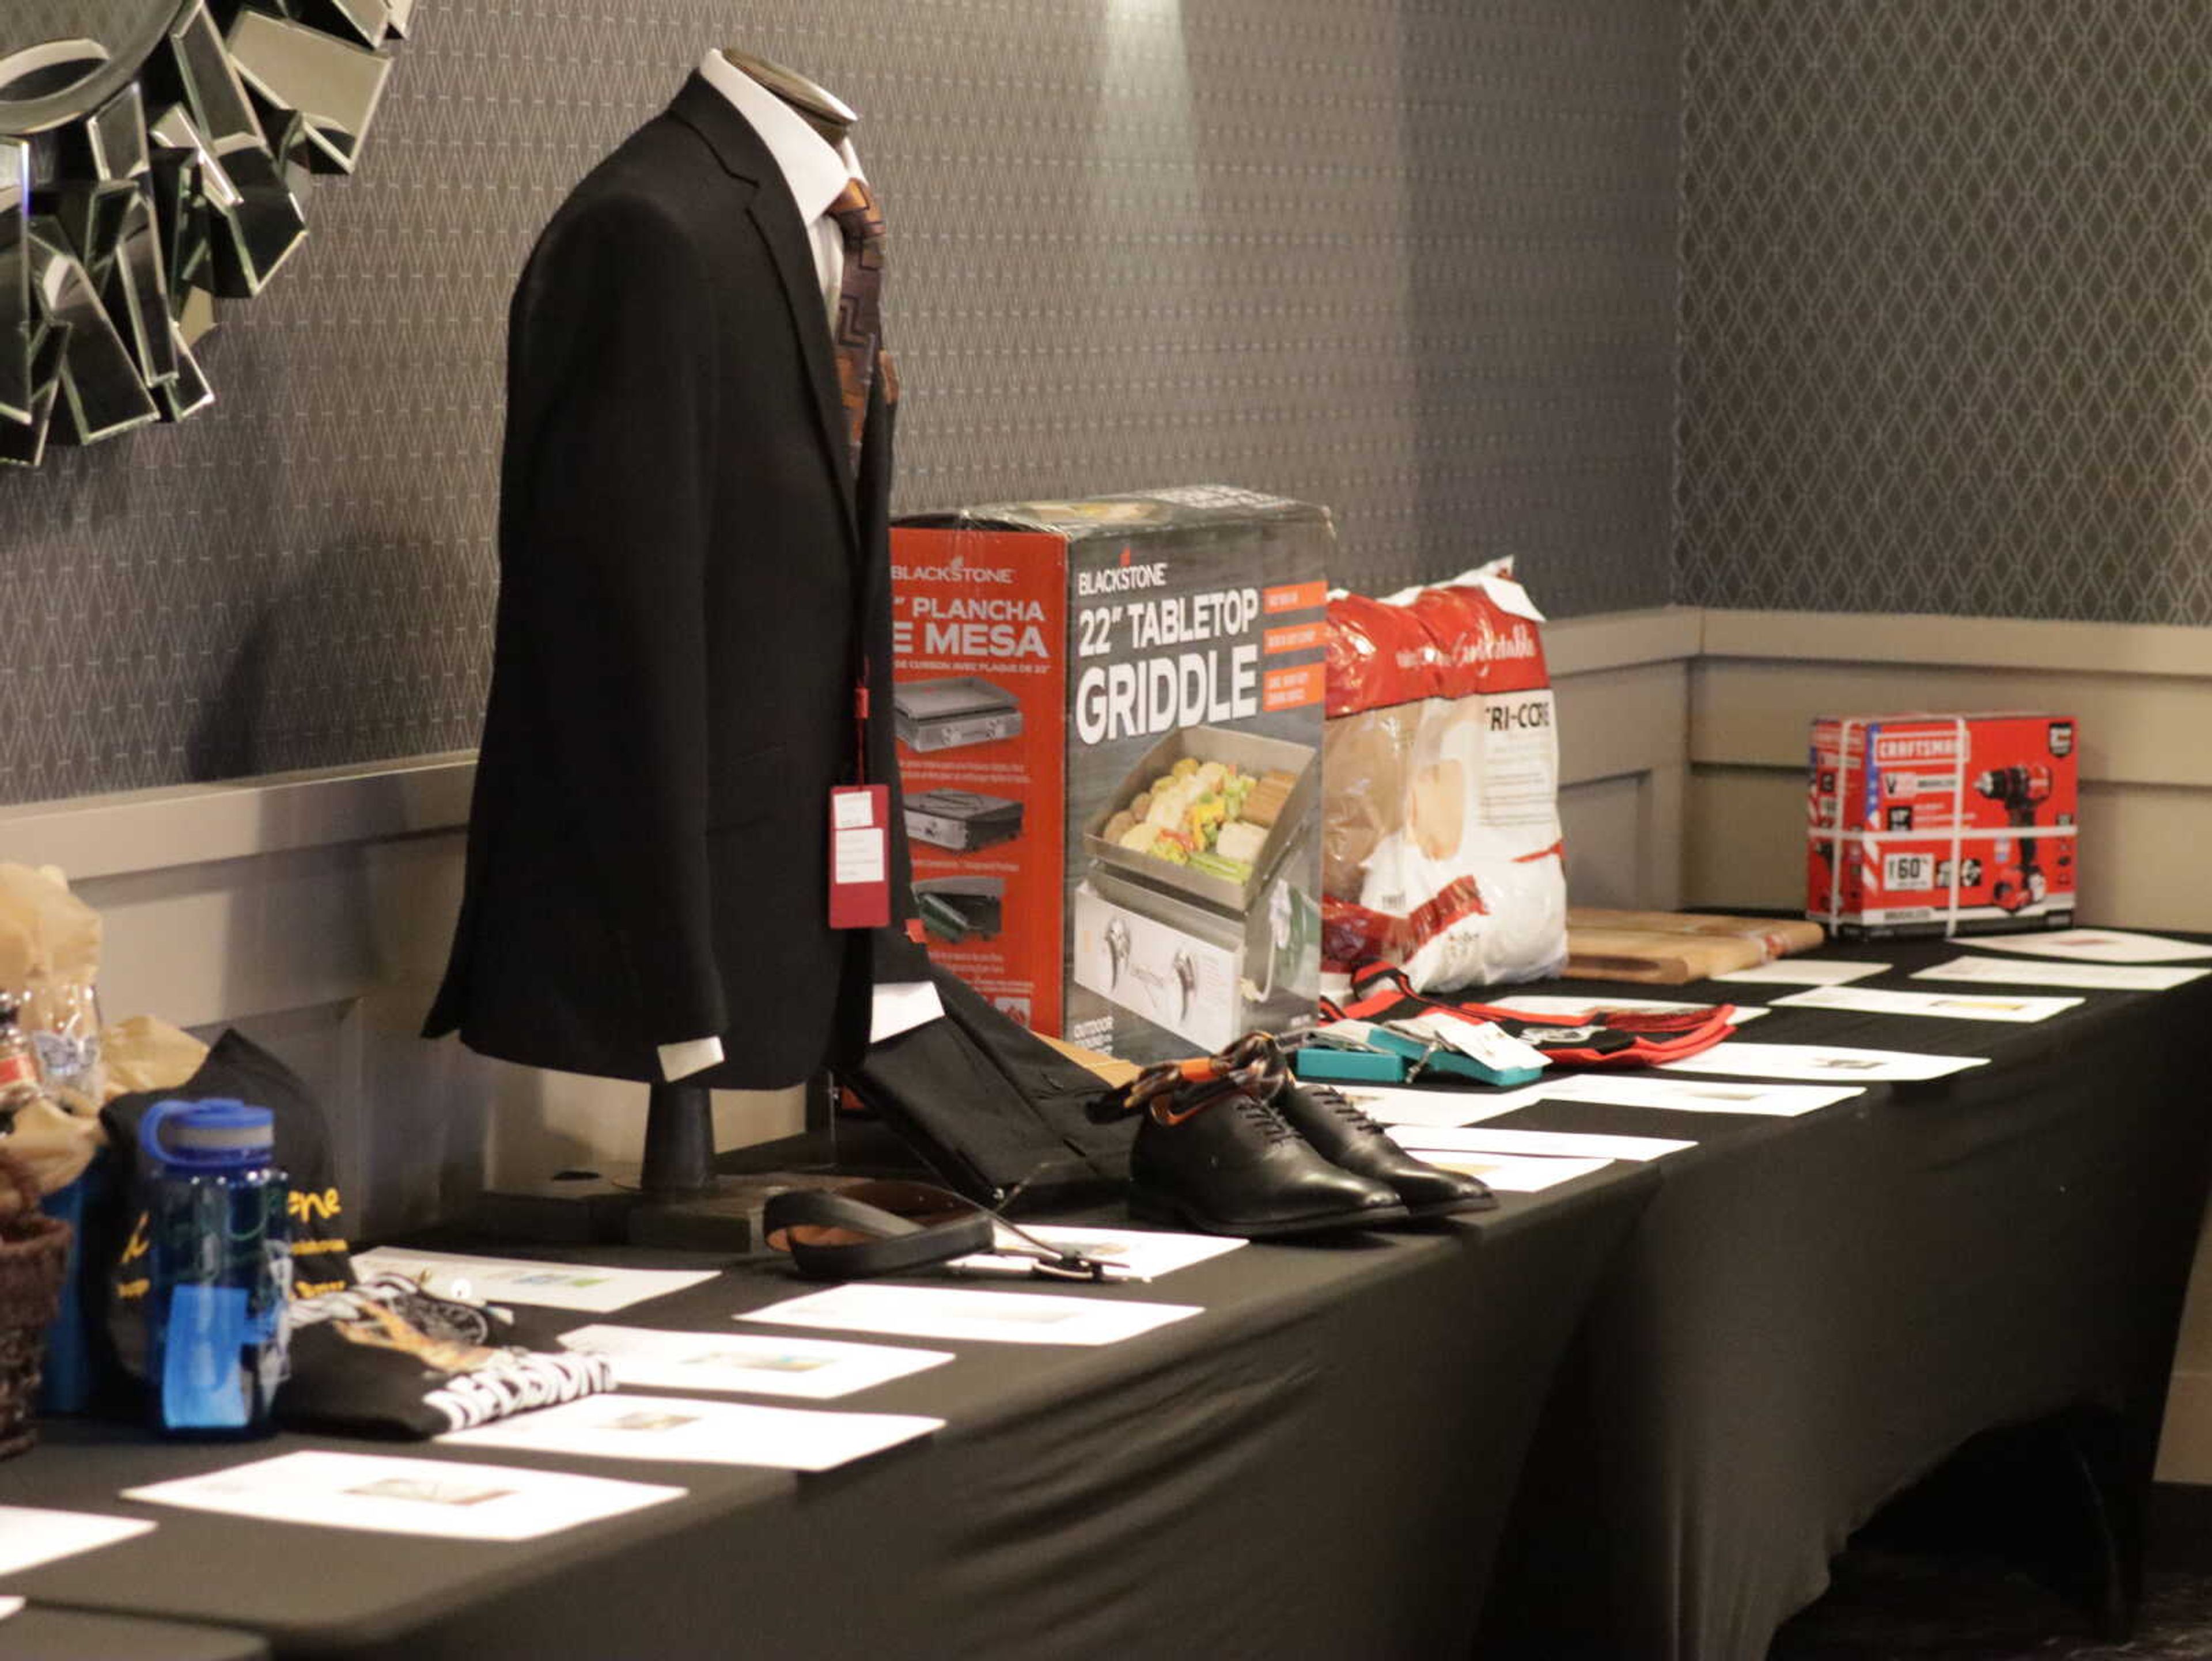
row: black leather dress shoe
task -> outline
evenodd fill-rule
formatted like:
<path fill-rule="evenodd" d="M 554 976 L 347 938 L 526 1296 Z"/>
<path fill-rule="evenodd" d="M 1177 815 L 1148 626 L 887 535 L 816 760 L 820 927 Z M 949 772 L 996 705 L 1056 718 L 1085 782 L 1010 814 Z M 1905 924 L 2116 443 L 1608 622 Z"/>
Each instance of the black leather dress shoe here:
<path fill-rule="evenodd" d="M 1394 1187 L 1340 1167 L 1305 1142 L 1271 1106 L 1250 1094 L 1230 1090 L 1180 1112 L 1173 1101 L 1146 1113 L 1132 1149 L 1130 1203 L 1133 1215 L 1213 1234 L 1261 1238 L 1390 1223 L 1406 1219 L 1407 1209 Z"/>
<path fill-rule="evenodd" d="M 1337 1091 L 1324 1084 L 1303 1083 L 1287 1080 L 1270 1103 L 1309 1145 L 1340 1167 L 1389 1186 L 1402 1201 L 1410 1218 L 1431 1217 L 1454 1212 L 1494 1209 L 1498 1203 L 1493 1192 L 1479 1179 L 1442 1169 L 1407 1154 L 1371 1118 Z"/>

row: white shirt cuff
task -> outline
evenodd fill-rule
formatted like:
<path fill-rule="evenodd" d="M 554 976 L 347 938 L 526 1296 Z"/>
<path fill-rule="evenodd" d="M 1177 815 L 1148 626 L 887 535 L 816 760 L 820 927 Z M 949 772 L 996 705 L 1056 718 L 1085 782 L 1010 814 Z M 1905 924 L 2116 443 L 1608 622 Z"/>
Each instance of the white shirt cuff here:
<path fill-rule="evenodd" d="M 725 1058 L 721 1041 L 717 1035 L 659 1046 L 657 1052 L 664 1080 L 672 1082 L 720 1064 Z"/>
<path fill-rule="evenodd" d="M 923 981 L 879 985 L 874 989 L 870 1041 L 876 1044 L 942 1016 L 945 1011 L 934 983 Z M 659 1046 L 657 1050 L 662 1075 L 666 1081 L 674 1082 L 720 1064 L 726 1056 L 720 1037 L 711 1037 Z"/>
<path fill-rule="evenodd" d="M 930 981 L 879 984 L 874 987 L 870 1043 L 878 1043 L 942 1016 L 945 1011 L 934 983 Z"/>

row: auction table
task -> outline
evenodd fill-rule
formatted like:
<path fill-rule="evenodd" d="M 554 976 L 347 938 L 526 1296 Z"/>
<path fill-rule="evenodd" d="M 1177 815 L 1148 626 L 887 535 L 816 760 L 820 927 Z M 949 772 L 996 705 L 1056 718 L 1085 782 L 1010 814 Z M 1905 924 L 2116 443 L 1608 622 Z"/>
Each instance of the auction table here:
<path fill-rule="evenodd" d="M 1756 1661 L 1779 1622 L 1821 1591 L 1830 1557 L 1882 1503 L 1981 1433 L 2071 1415 L 2090 1428 L 2079 1445 L 2118 1531 L 2148 1479 L 2179 1311 L 2212 1167 L 2212 1123 L 2196 1043 L 2212 1028 L 2212 978 L 2165 993 L 2084 992 L 2079 1006 L 2032 1026 L 1772 1007 L 1742 1040 L 1984 1056 L 1989 1064 L 1940 1082 L 1881 1088 L 1794 1119 L 1543 1101 L 1490 1125 L 1673 1137 L 1695 1145 L 1648 1165 L 1620 1163 L 1472 1219 L 1314 1246 L 1249 1246 L 1147 1286 L 1071 1289 L 1072 1295 L 1196 1303 L 1204 1314 L 1101 1350 L 945 1343 L 957 1361 L 848 1400 L 855 1408 L 944 1417 L 935 1436 L 823 1476 L 498 1454 L 495 1459 L 684 1486 L 682 1500 L 521 1545 L 466 1544 L 230 1519 L 119 1501 L 119 1489 L 296 1448 L 363 1446 L 289 1435 L 248 1449 L 164 1445 L 112 1427 L 52 1425 L 40 1450 L 0 1466 L 0 1500 L 154 1519 L 154 1533 L 0 1580 L 43 1606 L 246 1628 L 285 1656 L 1241 1656 L 1360 1660 L 1465 1655 L 1483 1609 L 1478 1652 L 1566 1661 Z M 690 1291 L 622 1311 L 624 1324 L 709 1330 L 804 1288 L 781 1267 L 748 1262 Z M 1970 945 L 1870 946 L 1823 954 L 1893 966 L 1864 986 L 1990 993 L 1908 976 Z M 1542 991 L 1770 1003 L 1796 989 L 1735 983 L 1671 989 L 1574 984 Z M 435 1444 L 385 1449 L 450 1458 Z"/>
<path fill-rule="evenodd" d="M 1990 1064 L 1939 1082 L 1878 1088 L 1807 1117 L 1784 1120 L 1546 1101 L 1492 1125 L 1682 1137 L 1698 1145 L 1662 1161 L 1663 1185 L 1601 1288 L 1547 1412 L 1499 1558 L 1480 1653 L 1558 1660 L 1758 1661 L 1780 1622 L 1826 1589 L 1828 1561 L 1880 1506 L 1978 1434 L 2070 1414 L 2088 1424 L 2085 1452 L 2122 1543 L 2150 1482 L 2179 1315 L 2212 1170 L 2212 1099 L 2201 1041 L 2212 1031 L 2212 977 L 2158 993 L 1970 985 L 1910 977 L 1972 949 L 1966 942 L 1866 944 L 1820 954 L 1893 966 L 1856 985 L 1972 997 L 2023 992 L 2082 997 L 2081 1005 L 2033 1025 L 1778 1007 L 1742 1028 L 1742 1040 L 1986 1057 Z M 1577 983 L 1576 992 L 1765 1003 L 1804 988 L 1736 982 L 1668 989 Z"/>
<path fill-rule="evenodd" d="M 277 1656 L 442 1658 L 691 1656 L 934 1658 L 1172 1655 L 1376 1658 L 1463 1654 L 1472 1640 L 1492 1550 L 1554 1369 L 1598 1279 L 1659 1183 L 1651 1167 L 1619 1164 L 1476 1216 L 1305 1245 L 1247 1246 L 1150 1284 L 1100 1288 L 981 1283 L 1202 1306 L 1204 1313 L 1101 1349 L 921 1341 L 956 1360 L 834 1405 L 944 1418 L 934 1436 L 818 1476 L 709 1464 L 643 1464 L 382 1443 L 372 1450 L 509 1463 L 684 1486 L 684 1499 L 525 1543 L 470 1543 L 234 1519 L 118 1500 L 120 1489 L 298 1449 L 368 1445 L 289 1435 L 244 1447 L 165 1444 L 112 1427 L 51 1424 L 39 1449 L 0 1467 L 0 1500 L 155 1519 L 154 1532 L 0 1580 L 43 1604 L 244 1628 L 266 1635 Z M 608 1318 L 641 1326 L 732 1331 L 732 1317 L 808 1289 L 783 1266 L 751 1264 Z M 623 1253 L 633 1266 L 701 1266 L 671 1254 Z"/>

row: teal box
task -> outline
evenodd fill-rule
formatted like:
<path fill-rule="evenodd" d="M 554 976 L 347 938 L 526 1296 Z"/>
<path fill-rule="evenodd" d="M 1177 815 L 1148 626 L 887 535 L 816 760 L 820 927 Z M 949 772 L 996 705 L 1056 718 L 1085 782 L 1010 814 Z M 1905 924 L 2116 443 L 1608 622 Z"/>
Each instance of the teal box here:
<path fill-rule="evenodd" d="M 1299 1079 L 1317 1082 L 1382 1083 L 1403 1083 L 1407 1076 L 1407 1063 L 1403 1057 L 1376 1051 L 1353 1051 L 1316 1046 L 1299 1048 L 1291 1054 L 1292 1070 Z"/>

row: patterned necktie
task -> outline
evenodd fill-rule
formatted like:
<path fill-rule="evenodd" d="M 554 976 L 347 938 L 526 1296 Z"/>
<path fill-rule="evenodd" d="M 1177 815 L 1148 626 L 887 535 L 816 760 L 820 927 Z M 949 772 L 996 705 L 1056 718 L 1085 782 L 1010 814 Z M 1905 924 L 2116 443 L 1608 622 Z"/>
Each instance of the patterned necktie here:
<path fill-rule="evenodd" d="M 849 457 L 857 474 L 867 409 L 882 333 L 882 300 L 885 267 L 886 226 L 872 192 L 861 180 L 852 179 L 827 210 L 844 237 L 846 254 L 833 334 L 841 391 L 848 426 Z"/>

